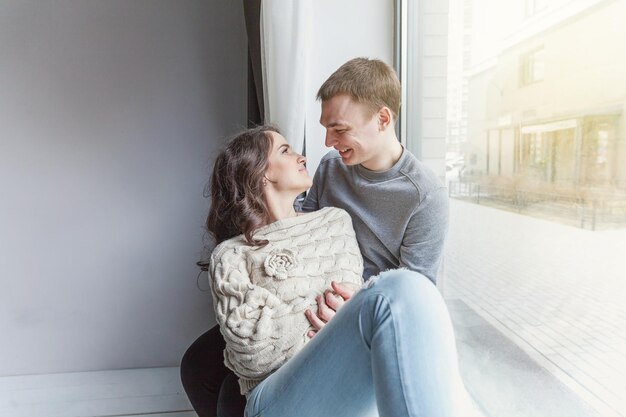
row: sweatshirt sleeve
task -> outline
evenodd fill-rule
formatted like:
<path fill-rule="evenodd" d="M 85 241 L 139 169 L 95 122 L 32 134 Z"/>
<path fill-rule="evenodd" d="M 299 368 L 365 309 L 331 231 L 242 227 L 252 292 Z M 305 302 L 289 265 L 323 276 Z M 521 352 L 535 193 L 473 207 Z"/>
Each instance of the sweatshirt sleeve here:
<path fill-rule="evenodd" d="M 441 187 L 428 194 L 417 208 L 410 219 L 400 247 L 400 266 L 421 273 L 436 284 L 438 268 L 440 263 L 446 234 L 448 229 L 449 205 L 446 189 Z"/>
<path fill-rule="evenodd" d="M 211 286 L 216 316 L 221 331 L 226 341 L 225 364 L 239 376 L 254 379 L 261 378 L 284 363 L 286 353 L 282 347 L 287 341 L 276 338 L 281 335 L 285 317 L 289 312 L 290 307 L 266 289 L 252 284 L 245 260 L 239 248 L 226 248 L 211 256 Z"/>

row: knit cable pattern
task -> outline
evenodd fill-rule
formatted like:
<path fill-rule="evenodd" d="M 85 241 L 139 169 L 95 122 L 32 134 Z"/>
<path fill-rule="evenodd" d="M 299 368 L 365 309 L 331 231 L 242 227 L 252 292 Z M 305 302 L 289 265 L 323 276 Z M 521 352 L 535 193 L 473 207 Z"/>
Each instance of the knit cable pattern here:
<path fill-rule="evenodd" d="M 214 250 L 211 259 L 211 285 L 216 316 L 226 342 L 225 363 L 240 379 L 241 394 L 250 390 L 299 351 L 309 339 L 306 334 L 311 327 L 303 312 L 308 308 L 317 311 L 316 296 L 330 288 L 330 281 L 362 283 L 363 262 L 356 239 L 350 216 L 343 210 L 330 207 L 314 212 L 276 222 L 257 230 L 255 238 L 268 240 L 269 244 L 263 247 L 249 247 L 241 236 L 225 241 Z"/>

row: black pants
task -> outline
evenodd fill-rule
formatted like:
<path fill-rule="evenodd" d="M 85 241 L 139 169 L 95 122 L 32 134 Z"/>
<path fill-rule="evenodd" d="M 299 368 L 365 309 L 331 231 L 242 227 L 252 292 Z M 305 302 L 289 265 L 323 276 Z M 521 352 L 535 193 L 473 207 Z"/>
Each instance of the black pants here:
<path fill-rule="evenodd" d="M 199 417 L 243 417 L 246 403 L 245 397 L 240 394 L 236 376 L 224 365 L 223 351 L 225 347 L 225 343 L 217 325 L 197 339 L 188 349 L 182 358 L 180 370 L 182 383 L 188 397 Z"/>

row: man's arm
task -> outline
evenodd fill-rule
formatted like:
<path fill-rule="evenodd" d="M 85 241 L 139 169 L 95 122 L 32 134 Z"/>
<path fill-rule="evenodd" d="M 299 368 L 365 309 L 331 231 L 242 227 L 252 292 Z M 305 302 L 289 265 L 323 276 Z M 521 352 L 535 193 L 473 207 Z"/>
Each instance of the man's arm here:
<path fill-rule="evenodd" d="M 410 219 L 400 247 L 400 266 L 420 273 L 427 277 L 435 284 L 443 250 L 444 242 L 448 227 L 449 217 L 449 201 L 446 188 L 442 187 L 430 192 L 422 201 Z"/>

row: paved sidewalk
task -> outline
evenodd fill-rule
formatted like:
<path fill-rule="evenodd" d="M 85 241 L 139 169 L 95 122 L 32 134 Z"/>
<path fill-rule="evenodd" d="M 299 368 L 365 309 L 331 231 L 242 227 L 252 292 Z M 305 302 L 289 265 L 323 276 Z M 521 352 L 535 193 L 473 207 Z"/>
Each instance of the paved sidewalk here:
<path fill-rule="evenodd" d="M 450 228 L 445 259 L 445 276 L 441 285 L 445 298 L 461 300 L 508 337 L 529 355 L 578 395 L 603 417 L 626 417 L 626 262 L 626 230 L 594 232 L 452 199 Z"/>

